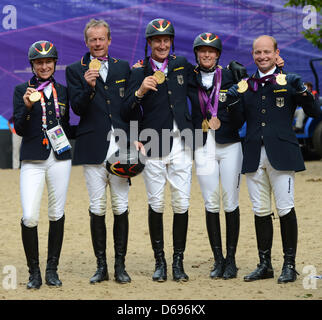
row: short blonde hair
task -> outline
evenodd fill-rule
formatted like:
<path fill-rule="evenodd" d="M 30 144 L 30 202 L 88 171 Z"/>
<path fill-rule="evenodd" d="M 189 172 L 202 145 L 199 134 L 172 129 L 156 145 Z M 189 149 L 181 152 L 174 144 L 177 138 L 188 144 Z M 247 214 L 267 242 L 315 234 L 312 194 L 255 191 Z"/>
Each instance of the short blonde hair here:
<path fill-rule="evenodd" d="M 84 37 L 86 44 L 88 39 L 87 34 L 87 32 L 89 28 L 102 26 L 106 28 L 107 30 L 107 35 L 109 40 L 110 38 L 110 28 L 109 24 L 105 21 L 101 19 L 100 20 L 92 19 L 86 24 L 84 31 Z"/>

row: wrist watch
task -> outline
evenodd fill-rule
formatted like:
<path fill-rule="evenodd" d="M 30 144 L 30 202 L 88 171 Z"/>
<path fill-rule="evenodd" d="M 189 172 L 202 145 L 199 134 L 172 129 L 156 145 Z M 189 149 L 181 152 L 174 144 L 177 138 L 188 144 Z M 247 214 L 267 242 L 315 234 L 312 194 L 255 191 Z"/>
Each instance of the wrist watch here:
<path fill-rule="evenodd" d="M 140 96 L 138 93 L 138 90 L 135 91 L 135 95 L 138 99 L 142 99 L 144 96 L 145 95 Z"/>

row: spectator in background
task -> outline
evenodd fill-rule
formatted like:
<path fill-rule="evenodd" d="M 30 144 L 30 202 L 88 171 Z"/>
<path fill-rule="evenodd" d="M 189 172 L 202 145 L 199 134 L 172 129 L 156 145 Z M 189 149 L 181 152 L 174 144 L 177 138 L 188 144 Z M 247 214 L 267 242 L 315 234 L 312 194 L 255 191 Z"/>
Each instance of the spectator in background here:
<path fill-rule="evenodd" d="M 22 138 L 22 137 L 17 134 L 14 128 L 13 117 L 13 115 L 8 121 L 8 125 L 9 129 L 12 134 L 12 168 L 15 169 L 19 169 L 20 167 L 20 149 Z"/>
<path fill-rule="evenodd" d="M 296 110 L 294 115 L 295 121 L 294 130 L 296 133 L 300 133 L 304 131 L 304 121 L 306 117 L 306 116 L 302 107 L 299 106 Z M 316 98 L 317 92 L 316 90 L 313 90 L 313 86 L 311 82 L 305 82 L 304 84 L 308 91 L 309 93 L 310 91 L 313 95 L 315 99 Z"/>

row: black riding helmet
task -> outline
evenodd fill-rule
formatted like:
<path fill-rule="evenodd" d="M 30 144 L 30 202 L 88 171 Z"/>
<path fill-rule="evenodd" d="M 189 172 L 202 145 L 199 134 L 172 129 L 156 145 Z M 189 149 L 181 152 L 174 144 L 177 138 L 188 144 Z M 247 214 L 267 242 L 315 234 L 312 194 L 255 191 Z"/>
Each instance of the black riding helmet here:
<path fill-rule="evenodd" d="M 29 49 L 28 54 L 28 58 L 30 62 L 32 70 L 33 70 L 33 61 L 37 59 L 46 58 L 51 58 L 55 59 L 55 66 L 54 73 L 56 68 L 56 63 L 58 59 L 58 53 L 56 48 L 52 42 L 44 40 L 40 40 L 32 44 Z"/>
<path fill-rule="evenodd" d="M 193 48 L 195 55 L 196 62 L 199 64 L 198 60 L 197 59 L 197 53 L 198 47 L 205 46 L 206 46 L 214 48 L 219 51 L 219 56 L 217 62 L 218 63 L 222 50 L 222 44 L 220 38 L 216 34 L 208 32 L 206 32 L 198 35 L 195 39 L 193 44 Z"/>
<path fill-rule="evenodd" d="M 134 177 L 142 172 L 145 166 L 143 162 L 145 162 L 144 157 L 135 149 L 131 148 L 127 150 L 117 151 L 109 157 L 106 163 L 106 167 L 107 171 L 113 174 L 123 178 L 130 178 Z M 140 157 L 143 158 L 141 163 Z"/>
<path fill-rule="evenodd" d="M 174 53 L 174 39 L 175 33 L 174 28 L 171 22 L 165 19 L 161 18 L 157 18 L 149 22 L 146 28 L 145 35 L 146 41 L 145 52 L 145 56 L 147 56 L 147 48 L 148 44 L 147 40 L 152 37 L 155 36 L 164 35 L 168 35 L 173 38 L 172 45 L 172 50 Z"/>
<path fill-rule="evenodd" d="M 28 57 L 29 61 L 32 61 L 36 59 L 43 58 L 51 58 L 58 59 L 58 54 L 55 46 L 51 42 L 43 40 L 33 43 L 30 47 L 28 53 Z"/>

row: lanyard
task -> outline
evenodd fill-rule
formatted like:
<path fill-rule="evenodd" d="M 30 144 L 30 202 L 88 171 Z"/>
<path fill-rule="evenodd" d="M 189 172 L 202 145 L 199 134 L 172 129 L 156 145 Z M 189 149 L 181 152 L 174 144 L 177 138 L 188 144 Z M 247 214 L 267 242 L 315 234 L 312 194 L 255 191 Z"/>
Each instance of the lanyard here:
<path fill-rule="evenodd" d="M 47 149 L 49 149 L 49 143 L 46 135 L 47 125 L 46 107 L 46 103 L 44 98 L 44 94 L 43 91 L 40 91 L 41 95 L 41 99 L 42 115 L 42 129 L 44 133 L 43 145 L 46 145 Z M 59 124 L 60 114 L 58 102 L 57 92 L 55 88 L 53 83 L 51 83 L 54 102 L 55 108 L 56 118 Z"/>
<path fill-rule="evenodd" d="M 217 116 L 218 109 L 219 93 L 221 85 L 222 76 L 221 69 L 218 67 L 215 72 L 214 77 L 214 81 L 215 83 L 213 88 L 209 97 L 208 97 L 206 93 L 203 89 L 199 87 L 198 90 L 198 94 L 200 106 L 203 116 L 205 119 L 207 116 L 207 111 L 210 111 L 212 116 L 215 117 Z M 213 105 L 212 103 L 212 99 L 215 94 L 215 97 Z"/>

